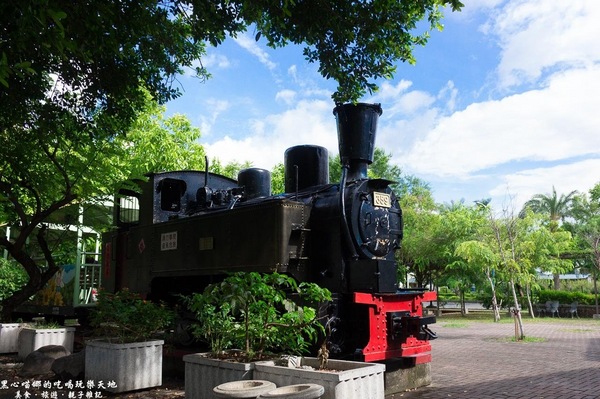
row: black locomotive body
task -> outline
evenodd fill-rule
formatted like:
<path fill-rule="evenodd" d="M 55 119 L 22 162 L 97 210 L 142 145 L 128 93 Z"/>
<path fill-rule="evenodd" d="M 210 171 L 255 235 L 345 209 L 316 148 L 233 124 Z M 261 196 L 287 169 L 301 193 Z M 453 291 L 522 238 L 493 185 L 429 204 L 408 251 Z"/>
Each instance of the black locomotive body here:
<path fill-rule="evenodd" d="M 141 194 L 131 192 L 121 197 L 116 210 L 118 229 L 104 236 L 103 285 L 106 290 L 117 290 L 124 287 L 145 294 L 150 298 L 167 300 L 175 295 L 200 291 L 208 284 L 221 278 L 227 273 L 237 271 L 279 272 L 289 274 L 299 281 L 311 281 L 331 290 L 335 298 L 328 310 L 331 354 L 371 361 L 403 357 L 414 365 L 431 360 L 429 339 L 435 337 L 426 327 L 436 319 L 423 316 L 423 301 L 435 300 L 435 294 L 422 290 L 398 291 L 394 254 L 402 239 L 402 212 L 388 180 L 367 178 L 367 165 L 372 162 L 376 126 L 381 110 L 380 105 L 358 104 L 335 107 L 343 172 L 341 182 L 332 184 L 328 182 L 328 157 L 326 149 L 316 146 L 299 146 L 288 149 L 285 155 L 285 194 L 271 195 L 269 172 L 261 169 L 247 169 L 239 173 L 238 181 L 204 171 L 180 171 L 151 174 L 141 187 Z"/>

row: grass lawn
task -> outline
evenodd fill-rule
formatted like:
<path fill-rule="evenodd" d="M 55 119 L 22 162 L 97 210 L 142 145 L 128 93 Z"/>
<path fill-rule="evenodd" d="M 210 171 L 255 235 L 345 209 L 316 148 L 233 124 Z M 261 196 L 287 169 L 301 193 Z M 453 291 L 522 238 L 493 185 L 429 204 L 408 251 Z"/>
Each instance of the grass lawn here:
<path fill-rule="evenodd" d="M 479 310 L 475 311 L 471 311 L 465 316 L 461 315 L 460 312 L 453 312 L 445 313 L 441 316 L 437 317 L 437 323 L 442 324 L 447 327 L 463 327 L 467 326 L 469 322 L 494 322 L 493 313 L 491 310 Z M 522 313 L 522 319 L 524 323 L 543 323 L 551 321 L 554 323 L 563 323 L 566 325 L 572 325 L 575 320 L 580 324 L 600 327 L 600 319 L 583 318 L 575 319 L 568 317 L 555 318 L 549 317 L 536 317 L 532 319 L 527 313 Z M 509 316 L 507 311 L 503 309 L 500 313 L 501 318 L 500 323 L 514 323 L 513 315 Z"/>

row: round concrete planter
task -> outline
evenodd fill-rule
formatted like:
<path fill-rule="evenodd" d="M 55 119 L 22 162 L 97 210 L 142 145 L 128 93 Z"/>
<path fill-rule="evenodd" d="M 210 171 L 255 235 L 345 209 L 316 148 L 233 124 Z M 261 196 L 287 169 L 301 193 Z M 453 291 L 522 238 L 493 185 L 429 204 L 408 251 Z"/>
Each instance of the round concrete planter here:
<path fill-rule="evenodd" d="M 324 393 L 324 387 L 317 384 L 298 384 L 294 385 L 291 385 L 278 388 L 259 396 L 258 399 L 317 399 L 321 398 Z"/>
<path fill-rule="evenodd" d="M 254 399 L 263 394 L 276 389 L 276 385 L 270 381 L 262 380 L 241 380 L 224 383 L 219 385 L 212 390 L 217 398 L 244 398 L 248 399 L 250 398 Z"/>

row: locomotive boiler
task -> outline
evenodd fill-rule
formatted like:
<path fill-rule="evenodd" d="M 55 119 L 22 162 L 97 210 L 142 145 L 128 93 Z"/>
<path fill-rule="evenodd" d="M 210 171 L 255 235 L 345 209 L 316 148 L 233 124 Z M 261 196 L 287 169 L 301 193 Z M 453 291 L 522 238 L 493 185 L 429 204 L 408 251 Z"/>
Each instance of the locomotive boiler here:
<path fill-rule="evenodd" d="M 433 316 L 423 316 L 423 302 L 435 300 L 435 293 L 422 290 L 398 290 L 397 267 L 394 255 L 402 241 L 402 212 L 389 180 L 367 178 L 367 169 L 373 158 L 377 122 L 382 110 L 379 104 L 344 104 L 335 107 L 342 172 L 341 182 L 329 183 L 328 154 L 326 148 L 310 145 L 292 147 L 284 153 L 285 193 L 272 195 L 269 171 L 253 168 L 240 171 L 237 181 L 208 171 L 171 171 L 151 174 L 138 191 L 122 192 L 115 206 L 115 219 L 119 229 L 104 235 L 103 286 L 110 291 L 125 287 L 144 294 L 153 299 L 168 300 L 176 295 L 201 291 L 209 284 L 223 278 L 226 273 L 239 271 L 278 272 L 293 276 L 296 280 L 313 282 L 332 291 L 334 298 L 327 311 L 328 342 L 332 357 L 376 361 L 401 358 L 409 365 L 430 362 L 430 339 L 436 338 L 427 325 L 436 322 Z"/>

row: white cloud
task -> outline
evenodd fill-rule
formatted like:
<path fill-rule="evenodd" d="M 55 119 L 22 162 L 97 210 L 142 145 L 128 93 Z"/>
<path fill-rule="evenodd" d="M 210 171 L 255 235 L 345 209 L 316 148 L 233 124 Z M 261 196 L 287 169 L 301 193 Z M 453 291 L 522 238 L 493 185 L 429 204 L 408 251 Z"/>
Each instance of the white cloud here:
<path fill-rule="evenodd" d="M 387 118 L 397 118 L 403 116 L 409 116 L 430 107 L 435 101 L 435 97 L 426 92 L 417 90 L 409 90 L 413 85 L 412 81 L 402 80 L 395 85 L 385 82 L 382 83 L 378 93 L 367 101 L 377 103 L 382 103 Z"/>
<path fill-rule="evenodd" d="M 545 71 L 554 68 L 578 67 L 600 61 L 600 47 L 597 42 L 600 32 L 600 3 L 596 0 L 563 0 L 559 1 L 537 0 L 509 1 L 487 28 L 487 33 L 497 36 L 501 47 L 501 59 L 498 69 L 501 86 L 511 86 L 534 81 L 542 76 Z"/>
<path fill-rule="evenodd" d="M 292 65 L 288 68 L 287 72 L 288 74 L 292 79 L 292 80 L 297 81 L 297 73 L 298 75 L 297 67 L 296 65 Z"/>
<path fill-rule="evenodd" d="M 231 106 L 229 102 L 225 100 L 221 100 L 213 98 L 208 98 L 203 101 L 203 107 L 205 112 L 203 114 L 200 118 L 200 126 L 201 132 L 203 137 L 208 137 L 211 135 L 212 127 L 215 122 L 220 114 L 227 111 Z"/>
<path fill-rule="evenodd" d="M 289 90 L 285 89 L 287 90 L 282 90 L 277 93 L 276 94 L 276 100 L 280 102 L 280 100 L 289 105 L 293 102 L 296 97 L 296 92 L 292 90 Z"/>
<path fill-rule="evenodd" d="M 547 168 L 536 168 L 506 175 L 500 183 L 490 191 L 491 195 L 498 198 L 503 198 L 509 193 L 513 193 L 516 208 L 520 209 L 525 202 L 537 194 L 544 193 L 550 193 L 554 185 L 559 194 L 565 194 L 575 190 L 583 193 L 589 191 L 596 183 L 600 182 L 600 176 L 597 172 L 600 168 L 600 158 L 595 158 L 569 164 L 556 166 Z"/>
<path fill-rule="evenodd" d="M 554 161 L 583 155 L 600 153 L 600 136 L 596 133 L 600 122 L 600 67 L 590 69 L 575 70 L 555 75 L 550 81 L 548 87 L 506 97 L 500 100 L 472 104 L 464 110 L 439 120 L 436 126 L 411 149 L 407 162 L 419 173 L 465 178 L 469 174 L 501 164 L 528 159 Z"/>
<path fill-rule="evenodd" d="M 255 40 L 246 34 L 241 34 L 234 39 L 237 44 L 244 49 L 253 55 L 264 65 L 270 70 L 276 69 L 277 64 L 271 60 L 269 54 L 261 48 Z"/>
<path fill-rule="evenodd" d="M 462 20 L 470 18 L 474 15 L 488 10 L 493 9 L 504 2 L 506 0 L 463 0 L 462 2 L 464 5 L 460 12 L 451 12 L 451 9 L 447 6 L 444 12 L 444 17 L 447 19 L 453 18 L 454 19 Z"/>
<path fill-rule="evenodd" d="M 384 81 L 380 86 L 379 90 L 375 96 L 373 97 L 373 101 L 384 101 L 397 98 L 405 93 L 413 84 L 411 81 L 405 80 L 400 80 L 395 86 L 387 81 Z"/>
<path fill-rule="evenodd" d="M 203 56 L 201 60 L 197 60 L 193 61 L 192 66 L 188 68 L 184 69 L 184 76 L 195 76 L 196 74 L 195 68 L 201 67 L 205 67 L 209 70 L 213 70 L 217 68 L 222 69 L 226 69 L 231 66 L 231 62 L 225 55 L 217 53 L 210 53 L 204 56 Z"/>
<path fill-rule="evenodd" d="M 222 54 L 211 53 L 206 55 L 206 56 L 202 58 L 202 64 L 205 68 L 210 69 L 218 68 L 222 69 L 229 68 L 231 64 L 230 60 Z"/>
<path fill-rule="evenodd" d="M 236 140 L 228 136 L 210 144 L 204 144 L 206 151 L 225 163 L 235 160 L 241 162 L 248 160 L 252 161 L 254 166 L 269 169 L 278 163 L 283 162 L 285 150 L 291 146 L 308 144 L 324 146 L 331 152 L 337 153 L 337 135 L 334 118 L 332 112 L 331 103 L 327 101 L 315 100 L 311 101 L 300 101 L 295 108 L 287 110 L 281 113 L 268 115 L 261 119 L 250 122 L 252 132 L 248 137 Z"/>

